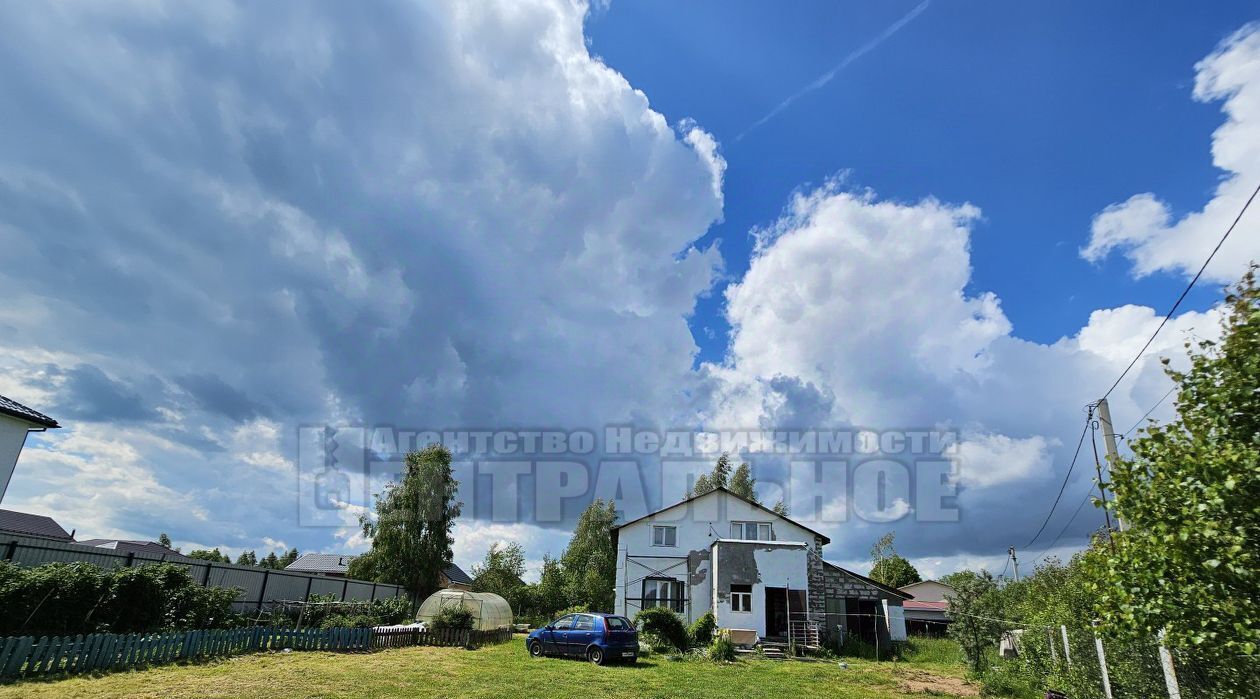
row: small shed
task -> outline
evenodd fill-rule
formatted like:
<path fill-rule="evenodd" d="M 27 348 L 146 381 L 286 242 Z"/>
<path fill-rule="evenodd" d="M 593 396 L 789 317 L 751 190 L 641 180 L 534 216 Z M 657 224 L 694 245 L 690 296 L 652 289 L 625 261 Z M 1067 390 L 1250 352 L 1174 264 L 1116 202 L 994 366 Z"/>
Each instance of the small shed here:
<path fill-rule="evenodd" d="M 478 630 L 493 630 L 510 627 L 512 623 L 512 611 L 507 601 L 500 596 L 492 593 L 481 593 L 455 589 L 443 589 L 432 594 L 421 604 L 415 620 L 430 623 L 442 608 L 454 606 L 462 606 L 470 611 L 473 617 L 473 629 Z"/>

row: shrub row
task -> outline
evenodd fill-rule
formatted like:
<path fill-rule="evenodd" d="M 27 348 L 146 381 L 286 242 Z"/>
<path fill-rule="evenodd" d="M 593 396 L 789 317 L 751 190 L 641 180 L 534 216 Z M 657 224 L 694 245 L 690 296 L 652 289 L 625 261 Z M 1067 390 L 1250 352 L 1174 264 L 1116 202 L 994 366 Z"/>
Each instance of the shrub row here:
<path fill-rule="evenodd" d="M 238 593 L 236 589 L 206 588 L 195 582 L 185 568 L 174 564 L 153 564 L 130 568 L 103 569 L 87 563 L 53 563 L 32 567 L 21 567 L 5 562 L 0 564 L 0 636 L 41 634 L 60 635 L 100 632 L 128 633 L 170 629 L 207 629 L 237 625 L 241 621 L 230 608 Z"/>

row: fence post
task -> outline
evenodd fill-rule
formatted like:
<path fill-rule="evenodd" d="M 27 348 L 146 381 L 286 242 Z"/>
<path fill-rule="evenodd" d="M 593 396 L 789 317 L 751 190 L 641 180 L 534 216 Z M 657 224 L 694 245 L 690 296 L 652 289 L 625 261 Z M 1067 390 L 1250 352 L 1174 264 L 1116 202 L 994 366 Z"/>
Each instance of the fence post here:
<path fill-rule="evenodd" d="M 1047 627 L 1047 631 L 1049 643 L 1049 648 L 1052 661 L 1056 666 L 1058 662 L 1058 656 L 1056 646 L 1056 640 L 1055 640 L 1052 628 Z"/>
<path fill-rule="evenodd" d="M 1092 624 L 1095 628 L 1094 635 L 1097 654 L 1099 662 L 1104 693 L 1106 699 L 1113 699 L 1109 676 L 1102 639 L 1098 636 L 1096 628 L 1098 624 L 1097 619 Z"/>
<path fill-rule="evenodd" d="M 135 552 L 128 552 L 125 561 L 125 567 L 131 568 L 135 558 Z"/>
<path fill-rule="evenodd" d="M 341 602 L 346 602 L 346 597 L 348 593 L 348 586 L 349 578 L 343 580 L 343 588 L 341 596 Z"/>
<path fill-rule="evenodd" d="M 1060 625 L 1062 639 L 1064 650 L 1064 654 L 1067 667 L 1071 669 L 1072 662 L 1070 654 L 1070 645 L 1066 625 Z"/>
<path fill-rule="evenodd" d="M 1180 699 L 1181 695 L 1172 654 L 1165 643 L 1166 630 L 1160 629 L 1158 636 L 1158 650 L 1167 690 L 1170 699 Z"/>
<path fill-rule="evenodd" d="M 256 608 L 256 611 L 261 612 L 263 603 L 265 599 L 265 594 L 270 573 L 270 569 L 263 569 L 263 579 Z"/>
<path fill-rule="evenodd" d="M 15 558 L 16 550 L 19 542 L 15 539 L 10 541 L 7 547 L 5 558 L 6 561 L 11 561 Z"/>
<path fill-rule="evenodd" d="M 207 562 L 206 565 L 202 583 L 204 587 L 209 587 L 209 581 L 213 567 L 213 563 Z"/>
<path fill-rule="evenodd" d="M 306 607 L 309 606 L 310 600 L 310 593 L 314 577 L 308 577 L 308 582 L 303 600 L 302 608 L 301 608 L 297 622 L 297 628 L 301 629 Z"/>
<path fill-rule="evenodd" d="M 370 601 L 375 601 L 376 595 L 377 583 L 373 581 L 372 585 L 372 589 Z"/>

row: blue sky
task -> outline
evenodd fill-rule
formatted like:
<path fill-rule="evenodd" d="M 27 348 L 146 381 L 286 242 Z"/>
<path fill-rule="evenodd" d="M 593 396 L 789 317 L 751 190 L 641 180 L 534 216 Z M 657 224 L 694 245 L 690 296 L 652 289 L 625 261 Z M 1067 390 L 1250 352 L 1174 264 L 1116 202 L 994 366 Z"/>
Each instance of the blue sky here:
<path fill-rule="evenodd" d="M 1184 285 L 1181 277 L 1162 274 L 1134 281 L 1121 258 L 1088 263 L 1076 253 L 1089 237 L 1090 220 L 1100 209 L 1137 191 L 1159 191 L 1177 212 L 1197 208 L 1219 178 L 1207 147 L 1220 119 L 1216 106 L 1191 101 L 1195 64 L 1225 36 L 1255 17 L 1250 3 L 1170 4 L 1154 8 L 1111 3 L 936 2 L 877 48 L 852 62 L 830 84 L 808 94 L 741 140 L 735 138 L 779 104 L 914 9 L 917 1 L 876 3 L 614 2 L 588 22 L 591 50 L 623 74 L 665 114 L 692 116 L 719 139 L 727 164 L 725 217 L 701 241 L 719 239 L 729 275 L 738 276 L 748 265 L 749 230 L 779 215 L 787 192 L 847 170 L 854 184 L 873 188 L 884 196 L 912 200 L 931 194 L 948 201 L 969 201 L 983 207 L 985 218 L 972 235 L 973 288 L 995 292 L 1020 336 L 1045 343 L 1076 332 L 1096 307 L 1134 303 L 1166 307 Z M 703 359 L 720 360 L 727 346 L 720 294 L 701 301 L 693 324 Z M 1218 285 L 1207 284 L 1189 299 L 1190 307 L 1203 309 L 1218 298 Z"/>
<path fill-rule="evenodd" d="M 1000 567 L 1004 550 L 1035 533 L 1066 474 L 1088 402 L 1097 398 L 1135 355 L 1260 178 L 1260 20 L 1246 3 L 854 3 L 582 2 L 566 0 L 436 3 L 385 0 L 360 8 L 338 3 L 71 6 L 56 14 L 0 4 L 0 124 L 0 393 L 59 418 L 65 427 L 30 440 L 2 506 L 47 514 L 91 537 L 154 538 L 164 530 L 182 547 L 357 552 L 368 546 L 355 523 L 366 502 L 337 500 L 331 527 L 308 526 L 299 516 L 309 479 L 298 446 L 302 426 L 388 425 L 401 429 L 702 429 L 947 430 L 956 435 L 957 523 L 925 522 L 922 503 L 858 484 L 812 488 L 781 455 L 739 454 L 754 464 L 764 499 L 815 490 L 827 513 L 880 512 L 816 525 L 834 538 L 827 557 L 858 566 L 873 539 L 895 528 L 899 549 L 931 576 L 965 566 Z M 648 508 L 667 500 L 666 476 L 685 468 L 656 453 L 625 459 L 602 446 L 581 458 L 592 482 L 567 500 L 561 522 L 491 517 L 479 499 L 456 528 L 456 561 L 468 566 L 496 541 L 520 541 L 533 564 L 564 547 L 572 520 L 611 472 L 642 486 Z M 1260 256 L 1253 211 L 1218 255 L 1194 293 L 1111 398 L 1116 422 L 1125 429 L 1168 391 L 1158 360 L 1217 330 L 1219 290 Z M 1091 508 L 1075 520 L 1059 511 L 1048 529 L 1065 533 L 1053 553 L 1067 555 L 1084 544 L 1101 519 Z M 1071 474 L 1064 506 L 1074 508 L 1092 486 L 1087 468 Z M 841 64 L 831 81 L 800 93 Z"/>

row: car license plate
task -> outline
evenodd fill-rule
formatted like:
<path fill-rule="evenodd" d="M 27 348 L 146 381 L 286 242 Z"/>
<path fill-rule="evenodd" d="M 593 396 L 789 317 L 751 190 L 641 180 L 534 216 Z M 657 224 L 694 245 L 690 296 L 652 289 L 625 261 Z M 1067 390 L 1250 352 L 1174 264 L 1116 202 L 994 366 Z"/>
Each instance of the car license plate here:
<path fill-rule="evenodd" d="M 622 657 L 625 658 L 635 657 L 636 653 L 632 651 L 622 652 Z"/>

